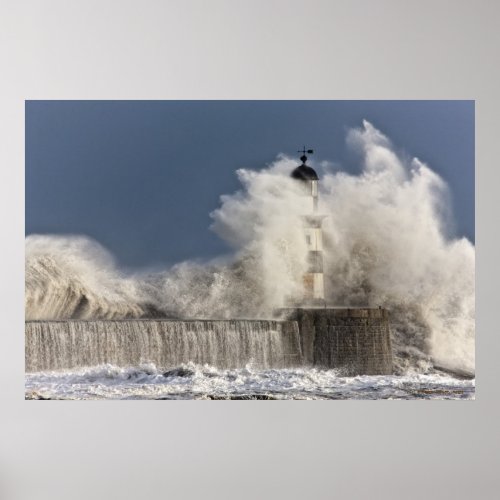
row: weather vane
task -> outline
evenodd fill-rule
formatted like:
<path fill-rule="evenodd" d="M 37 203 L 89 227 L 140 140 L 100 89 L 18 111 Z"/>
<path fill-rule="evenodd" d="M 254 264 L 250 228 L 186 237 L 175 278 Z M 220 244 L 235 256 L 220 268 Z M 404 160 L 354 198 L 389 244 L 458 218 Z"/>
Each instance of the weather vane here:
<path fill-rule="evenodd" d="M 308 154 L 312 154 L 314 153 L 313 149 L 307 149 L 307 151 L 304 145 L 303 150 L 299 150 L 296 152 L 301 153 L 304 155 L 307 153 Z"/>
<path fill-rule="evenodd" d="M 303 150 L 299 150 L 296 152 L 301 153 L 302 153 L 302 156 L 300 158 L 304 165 L 307 159 L 306 153 L 309 154 L 313 154 L 313 149 L 307 149 L 307 151 L 304 145 Z"/>

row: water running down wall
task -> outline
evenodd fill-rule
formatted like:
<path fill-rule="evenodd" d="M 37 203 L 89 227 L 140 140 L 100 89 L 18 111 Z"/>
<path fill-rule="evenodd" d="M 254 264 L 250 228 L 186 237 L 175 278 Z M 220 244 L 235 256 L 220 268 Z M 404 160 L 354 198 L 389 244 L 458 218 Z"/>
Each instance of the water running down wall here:
<path fill-rule="evenodd" d="M 162 368 L 174 367 L 191 361 L 198 364 L 207 364 L 221 368 L 244 367 L 248 362 L 259 368 L 283 368 L 302 365 L 302 360 L 298 327 L 297 322 L 247 320 L 211 321 L 127 320 L 111 321 L 27 321 L 25 329 L 25 368 L 27 372 L 64 369 L 87 366 L 95 366 L 107 363 L 123 367 L 150 362 Z"/>
<path fill-rule="evenodd" d="M 54 321 L 27 321 L 25 329 L 25 360 L 27 372 L 66 369 L 111 364 L 122 367 L 137 366 L 144 363 L 153 363 L 161 369 L 176 367 L 184 363 L 206 364 L 220 368 L 241 368 L 250 363 L 255 367 L 276 369 L 305 366 L 340 369 L 347 374 L 392 374 L 392 353 L 387 311 L 380 309 L 342 309 L 312 309 L 282 310 L 281 314 L 289 316 L 292 321 L 246 320 L 198 320 L 184 321 L 162 320 Z"/>

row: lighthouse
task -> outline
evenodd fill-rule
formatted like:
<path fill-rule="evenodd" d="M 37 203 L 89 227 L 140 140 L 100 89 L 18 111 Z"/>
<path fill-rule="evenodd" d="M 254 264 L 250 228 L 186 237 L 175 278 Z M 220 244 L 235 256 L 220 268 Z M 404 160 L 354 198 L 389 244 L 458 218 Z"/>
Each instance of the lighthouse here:
<path fill-rule="evenodd" d="M 318 214 L 318 176 L 314 169 L 310 167 L 306 164 L 307 158 L 306 153 L 313 154 L 313 149 L 306 150 L 304 146 L 300 159 L 303 163 L 292 171 L 291 177 L 302 183 L 304 195 L 310 198 L 310 213 L 302 215 L 303 225 L 303 229 L 308 252 L 307 259 L 307 269 L 303 276 L 303 296 L 301 299 L 303 305 L 325 305 L 323 260 L 322 221 L 327 216 Z"/>

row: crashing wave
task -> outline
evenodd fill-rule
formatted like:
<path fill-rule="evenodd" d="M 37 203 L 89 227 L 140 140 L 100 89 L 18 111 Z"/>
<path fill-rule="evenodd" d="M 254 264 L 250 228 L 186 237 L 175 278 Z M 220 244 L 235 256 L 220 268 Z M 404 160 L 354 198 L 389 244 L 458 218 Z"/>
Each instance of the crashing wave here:
<path fill-rule="evenodd" d="M 360 157 L 361 171 L 358 176 L 325 168 L 321 183 L 319 212 L 327 215 L 324 224 L 324 272 L 327 304 L 338 306 L 383 306 L 390 310 L 397 371 L 424 369 L 432 362 L 447 368 L 474 371 L 475 301 L 474 271 L 475 267 L 475 248 L 467 239 L 450 237 L 450 209 L 448 189 L 442 178 L 416 158 L 410 159 L 397 154 L 389 139 L 367 122 L 348 133 L 348 144 Z M 26 319 L 101 319 L 165 316 L 177 318 L 271 318 L 274 311 L 300 292 L 307 263 L 307 250 L 302 233 L 301 216 L 308 211 L 296 183 L 288 176 L 296 165 L 295 160 L 280 155 L 274 163 L 260 171 L 241 169 L 236 173 L 243 186 L 241 191 L 221 197 L 221 206 L 212 213 L 214 231 L 235 249 L 232 260 L 204 263 L 184 262 L 158 273 L 126 274 L 118 269 L 107 251 L 87 238 L 64 236 L 29 236 L 26 240 Z"/>

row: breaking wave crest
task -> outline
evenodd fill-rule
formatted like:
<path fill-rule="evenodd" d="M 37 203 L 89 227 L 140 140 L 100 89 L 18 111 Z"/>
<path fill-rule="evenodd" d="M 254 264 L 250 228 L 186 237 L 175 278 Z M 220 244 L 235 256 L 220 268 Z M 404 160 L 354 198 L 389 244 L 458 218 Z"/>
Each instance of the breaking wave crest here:
<path fill-rule="evenodd" d="M 325 294 L 328 304 L 338 306 L 383 306 L 390 310 L 397 369 L 401 371 L 428 366 L 430 361 L 448 367 L 474 371 L 475 295 L 474 284 L 475 248 L 467 239 L 450 237 L 450 206 L 447 184 L 430 168 L 416 158 L 410 159 L 398 154 L 389 139 L 366 121 L 361 128 L 348 131 L 347 145 L 359 154 L 361 169 L 359 176 L 323 167 L 319 211 L 327 216 L 324 223 Z M 112 256 L 97 243 L 81 236 L 61 236 L 31 235 L 26 238 L 26 319 L 102 319 L 152 317 L 191 318 L 271 318 L 274 310 L 300 294 L 301 277 L 306 267 L 307 250 L 301 227 L 301 215 L 309 212 L 297 183 L 288 177 L 297 161 L 280 155 L 275 162 L 260 171 L 241 169 L 236 172 L 243 188 L 234 194 L 221 196 L 221 206 L 212 213 L 214 231 L 235 249 L 233 258 L 202 263 L 184 262 L 158 273 L 124 273 L 114 263 Z"/>

